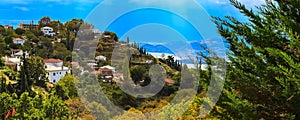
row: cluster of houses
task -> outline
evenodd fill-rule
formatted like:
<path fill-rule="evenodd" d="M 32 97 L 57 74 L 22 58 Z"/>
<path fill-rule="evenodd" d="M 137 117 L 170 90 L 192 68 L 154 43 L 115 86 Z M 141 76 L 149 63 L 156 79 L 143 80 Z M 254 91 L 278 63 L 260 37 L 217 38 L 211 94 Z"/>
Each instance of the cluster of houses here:
<path fill-rule="evenodd" d="M 47 73 L 47 75 L 49 82 L 54 83 L 58 82 L 61 78 L 67 74 L 70 74 L 71 72 L 70 68 L 65 66 L 63 66 L 63 62 L 62 60 L 56 59 L 50 58 L 52 59 L 44 59 L 45 66 L 44 66 Z M 13 51 L 11 56 L 5 56 L 5 66 L 7 66 L 11 69 L 15 71 L 19 71 L 22 69 L 20 69 L 23 64 L 23 63 L 21 59 L 23 55 L 23 51 L 21 49 L 20 51 L 15 53 Z M 29 57 L 29 55 L 26 51 L 25 53 L 25 57 Z"/>
<path fill-rule="evenodd" d="M 64 66 L 62 60 L 58 59 L 51 58 L 47 59 L 44 60 L 45 66 L 44 66 L 47 73 L 47 76 L 49 80 L 49 82 L 54 83 L 58 82 L 61 78 L 67 74 L 71 74 L 71 67 L 79 69 L 81 72 L 81 74 L 88 72 L 89 74 L 98 75 L 100 76 L 100 78 L 103 82 L 110 83 L 118 81 L 122 81 L 124 80 L 123 75 L 122 73 L 116 71 L 115 67 L 110 66 L 108 65 L 100 67 L 97 61 L 106 61 L 107 57 L 101 55 L 96 57 L 95 56 L 95 60 L 88 60 L 84 61 L 87 63 L 87 66 L 95 70 L 91 72 L 85 71 L 84 72 L 84 68 L 79 66 L 80 65 L 76 62 L 69 62 L 65 63 L 69 66 Z M 6 56 L 5 59 L 5 65 L 16 71 L 20 71 L 20 69 L 23 64 L 21 58 L 22 58 L 24 53 L 25 53 L 25 57 L 28 58 L 29 57 L 29 53 L 21 50 L 12 50 L 12 52 L 10 56 Z M 52 37 L 58 33 L 56 32 L 55 32 L 53 28 L 46 26 L 39 29 L 43 32 L 44 36 L 47 36 Z M 17 27 L 25 30 L 38 29 L 40 25 L 34 24 L 25 24 L 21 23 Z M 94 29 L 91 31 L 95 34 L 94 38 L 109 38 L 112 36 L 102 34 L 100 30 Z M 19 38 L 13 38 L 13 43 L 21 45 L 24 45 L 27 40 L 26 36 L 23 36 Z M 170 84 L 174 84 L 174 81 L 170 79 L 166 79 L 166 82 Z M 7 29 L 13 29 L 13 26 L 9 25 L 3 26 Z M 151 60 L 146 60 L 145 63 L 150 64 L 154 62 Z"/>
<path fill-rule="evenodd" d="M 48 81 L 54 84 L 60 80 L 61 78 L 67 74 L 71 74 L 71 69 L 72 67 L 80 70 L 81 75 L 82 74 L 86 72 L 90 74 L 96 75 L 100 75 L 100 79 L 104 82 L 108 83 L 113 82 L 117 80 L 122 81 L 124 76 L 120 73 L 116 72 L 115 67 L 108 65 L 97 68 L 97 70 L 90 72 L 86 71 L 85 72 L 83 67 L 79 66 L 78 62 L 68 62 L 66 63 L 67 67 L 63 65 L 63 60 L 51 58 L 47 59 L 44 59 L 45 66 L 44 66 L 47 73 Z M 22 59 L 24 52 L 25 54 L 25 58 L 29 58 L 29 53 L 22 50 L 12 50 L 12 52 L 10 56 L 5 56 L 5 66 L 7 66 L 11 69 L 15 71 L 19 71 L 22 69 L 20 69 L 23 64 Z M 99 60 L 106 61 L 106 57 L 104 56 L 98 56 L 96 57 L 97 59 L 95 60 Z M 89 67 L 93 67 L 98 63 L 91 62 L 86 65 Z M 89 64 L 92 65 L 94 66 L 89 66 Z"/>
<path fill-rule="evenodd" d="M 44 36 L 53 37 L 54 35 L 60 33 L 57 31 L 55 32 L 53 28 L 48 26 L 47 26 L 40 28 L 40 30 L 44 33 Z M 33 24 L 33 20 L 32 23 L 28 24 L 20 23 L 18 26 L 18 28 L 20 28 L 24 30 L 37 29 L 39 29 L 39 27 L 39 25 L 37 24 Z M 108 35 L 103 35 L 100 30 L 96 29 L 93 29 L 92 32 L 95 35 L 94 38 L 98 38 L 102 37 L 109 38 L 112 36 Z M 7 25 L 3 27 L 13 29 L 13 26 L 9 25 Z"/>

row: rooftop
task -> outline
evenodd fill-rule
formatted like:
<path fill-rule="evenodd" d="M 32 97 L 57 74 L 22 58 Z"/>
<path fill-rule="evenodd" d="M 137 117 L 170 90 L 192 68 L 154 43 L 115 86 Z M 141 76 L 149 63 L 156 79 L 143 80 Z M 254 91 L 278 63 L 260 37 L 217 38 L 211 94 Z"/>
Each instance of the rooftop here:
<path fill-rule="evenodd" d="M 165 82 L 169 84 L 174 84 L 175 83 L 174 80 L 170 79 L 171 78 L 167 78 L 166 77 Z"/>
<path fill-rule="evenodd" d="M 25 39 L 17 38 L 13 38 L 14 41 L 23 41 Z"/>
<path fill-rule="evenodd" d="M 49 59 L 45 59 L 44 62 L 47 63 L 58 63 L 63 62 L 63 61 L 59 59 L 55 59 L 51 58 Z"/>

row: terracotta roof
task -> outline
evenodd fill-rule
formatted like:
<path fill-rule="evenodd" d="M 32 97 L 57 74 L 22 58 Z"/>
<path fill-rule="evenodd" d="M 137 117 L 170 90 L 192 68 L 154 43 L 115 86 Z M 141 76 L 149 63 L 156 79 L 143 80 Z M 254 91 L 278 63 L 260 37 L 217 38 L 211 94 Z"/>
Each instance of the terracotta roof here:
<path fill-rule="evenodd" d="M 111 69 L 105 68 L 100 68 L 100 70 L 101 72 L 106 71 L 113 71 Z"/>
<path fill-rule="evenodd" d="M 97 75 L 101 73 L 100 71 L 92 71 L 91 74 Z"/>
<path fill-rule="evenodd" d="M 63 61 L 59 59 L 55 59 L 51 58 L 52 59 L 45 59 L 44 62 L 47 63 L 58 63 L 63 62 Z"/>
<path fill-rule="evenodd" d="M 174 80 L 170 79 L 171 78 L 167 78 L 166 77 L 165 82 L 169 84 L 174 84 L 175 83 Z"/>
<path fill-rule="evenodd" d="M 23 41 L 25 39 L 17 38 L 13 38 L 14 41 Z"/>
<path fill-rule="evenodd" d="M 78 65 L 78 62 L 71 62 L 69 61 L 65 64 L 72 65 Z"/>

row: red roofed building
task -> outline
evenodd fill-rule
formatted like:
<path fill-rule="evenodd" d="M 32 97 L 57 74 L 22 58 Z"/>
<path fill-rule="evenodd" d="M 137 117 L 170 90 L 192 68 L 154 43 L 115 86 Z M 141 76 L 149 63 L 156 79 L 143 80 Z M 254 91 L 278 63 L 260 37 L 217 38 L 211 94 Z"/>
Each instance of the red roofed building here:
<path fill-rule="evenodd" d="M 100 68 L 99 70 L 103 76 L 112 76 L 113 75 L 113 71 L 111 69 L 105 68 Z"/>
<path fill-rule="evenodd" d="M 46 66 L 50 66 L 61 67 L 63 66 L 63 61 L 59 59 L 55 59 L 51 58 L 49 59 L 44 59 L 44 61 L 46 65 Z"/>
<path fill-rule="evenodd" d="M 175 83 L 175 81 L 169 78 L 166 78 L 165 81 L 167 84 L 171 85 Z"/>

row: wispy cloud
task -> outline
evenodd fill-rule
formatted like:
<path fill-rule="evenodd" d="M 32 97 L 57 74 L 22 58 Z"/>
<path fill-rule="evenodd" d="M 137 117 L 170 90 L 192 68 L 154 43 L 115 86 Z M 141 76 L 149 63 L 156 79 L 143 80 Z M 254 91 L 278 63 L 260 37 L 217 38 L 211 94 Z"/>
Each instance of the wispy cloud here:
<path fill-rule="evenodd" d="M 75 0 L 77 1 L 73 0 L 40 0 L 43 2 L 49 2 L 61 4 L 65 4 L 78 3 L 89 4 L 96 3 L 100 3 L 100 0 Z"/>
<path fill-rule="evenodd" d="M 265 4 L 265 0 L 254 0 L 256 1 L 250 0 L 237 0 L 240 2 L 243 4 L 244 4 L 248 7 L 252 7 L 250 8 L 257 6 L 261 6 L 259 5 Z"/>
<path fill-rule="evenodd" d="M 129 0 L 129 2 L 132 2 L 145 5 L 160 5 L 165 3 L 166 4 L 178 6 L 179 4 L 180 6 L 188 4 L 193 2 L 193 0 L 163 0 L 165 1 L 159 0 Z"/>
<path fill-rule="evenodd" d="M 32 0 L 0 0 L 0 4 L 28 4 L 29 3 L 34 1 Z"/>
<path fill-rule="evenodd" d="M 17 9 L 23 11 L 29 11 L 30 9 L 26 7 L 21 7 L 17 6 L 12 8 Z"/>

